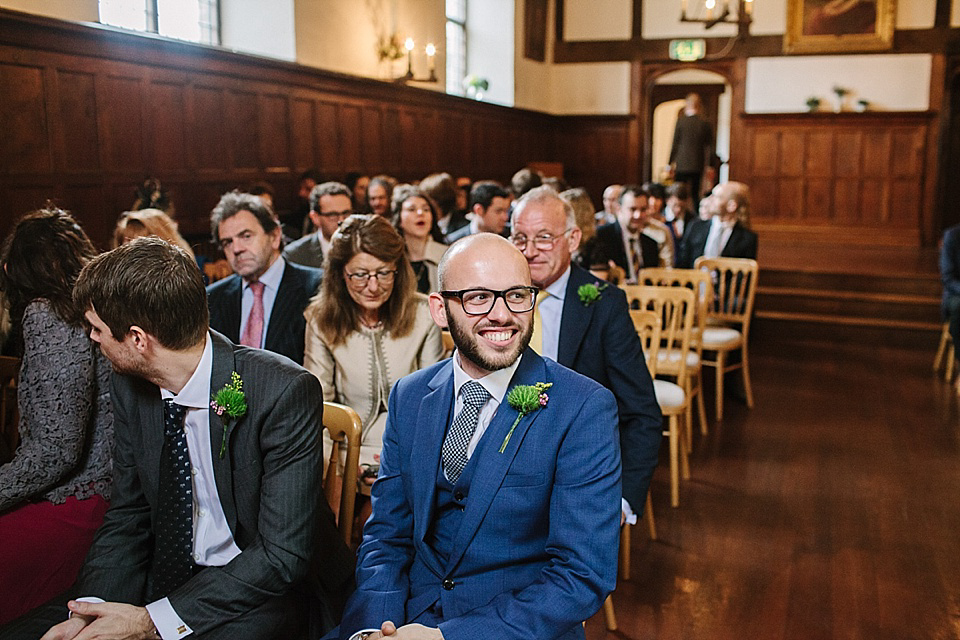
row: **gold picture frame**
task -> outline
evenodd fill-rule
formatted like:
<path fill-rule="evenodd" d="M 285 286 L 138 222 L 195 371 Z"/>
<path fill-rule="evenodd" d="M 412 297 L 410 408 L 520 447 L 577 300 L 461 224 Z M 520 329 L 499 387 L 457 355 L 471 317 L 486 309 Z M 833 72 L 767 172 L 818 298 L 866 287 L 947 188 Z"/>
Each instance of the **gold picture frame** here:
<path fill-rule="evenodd" d="M 784 52 L 789 53 L 831 53 L 888 50 L 892 48 L 895 22 L 896 0 L 787 0 L 787 31 L 784 37 Z"/>

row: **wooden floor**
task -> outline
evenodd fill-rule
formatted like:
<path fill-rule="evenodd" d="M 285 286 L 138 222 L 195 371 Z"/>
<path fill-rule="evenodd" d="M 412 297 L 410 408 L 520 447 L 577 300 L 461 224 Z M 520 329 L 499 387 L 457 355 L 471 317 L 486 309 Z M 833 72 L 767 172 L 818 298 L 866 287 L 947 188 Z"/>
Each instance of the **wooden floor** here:
<path fill-rule="evenodd" d="M 895 640 L 960 638 L 960 435 L 956 395 L 931 373 L 933 351 L 884 347 L 882 342 L 855 344 L 792 343 L 780 339 L 754 345 L 751 353 L 756 408 L 748 410 L 737 400 L 727 400 L 724 424 L 695 442 L 691 480 L 681 483 L 681 507 L 670 509 L 668 471 L 663 459 L 651 487 L 660 539 L 651 543 L 641 525 L 633 528 L 633 573 L 631 581 L 621 581 L 613 597 L 620 630 L 609 634 L 599 613 L 586 623 L 587 639 L 806 640 L 833 639 Z"/>

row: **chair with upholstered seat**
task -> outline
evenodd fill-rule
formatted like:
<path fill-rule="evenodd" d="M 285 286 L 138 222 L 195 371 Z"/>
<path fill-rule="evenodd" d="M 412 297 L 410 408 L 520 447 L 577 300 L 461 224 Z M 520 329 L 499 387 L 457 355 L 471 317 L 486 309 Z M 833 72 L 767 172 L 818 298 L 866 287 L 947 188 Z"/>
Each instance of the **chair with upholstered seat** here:
<path fill-rule="evenodd" d="M 338 528 L 346 544 L 350 547 L 352 540 L 362 426 L 360 416 L 351 407 L 331 402 L 324 402 L 323 411 L 323 428 L 327 430 L 333 442 L 324 483 L 324 493 L 328 502 L 334 503 L 339 489 L 339 506 L 337 516 Z M 346 446 L 343 474 L 339 477 L 340 448 Z"/>
<path fill-rule="evenodd" d="M 716 420 L 722 420 L 723 412 L 724 374 L 737 369 L 741 371 L 747 407 L 752 408 L 754 404 L 749 372 L 748 345 L 750 326 L 758 275 L 758 266 L 756 260 L 737 258 L 713 258 L 699 257 L 695 263 L 695 268 L 710 274 L 714 287 L 713 301 L 708 312 L 708 322 L 701 339 L 703 352 L 714 353 L 714 358 L 702 357 L 702 364 L 716 369 Z M 728 355 L 740 351 L 740 362 L 729 363 Z"/>
<path fill-rule="evenodd" d="M 713 287 L 710 275 L 705 272 L 692 269 L 662 268 L 643 268 L 639 275 L 639 283 L 644 285 L 663 286 L 680 286 L 688 288 L 693 291 L 696 299 L 694 323 L 691 335 L 691 347 L 686 360 L 687 375 L 685 389 L 690 401 L 686 415 L 685 430 L 688 448 L 692 448 L 693 398 L 697 399 L 697 412 L 701 434 L 706 436 L 708 429 L 702 385 L 702 344 L 700 338 L 704 330 L 709 307 L 712 301 Z M 657 369 L 658 373 L 669 376 L 676 376 L 680 361 L 679 354 L 675 349 L 660 350 Z"/>
<path fill-rule="evenodd" d="M 653 311 L 662 319 L 660 349 L 676 349 L 680 355 L 681 361 L 685 361 L 690 348 L 691 332 L 694 319 L 694 296 L 691 290 L 680 287 L 662 287 L 635 285 L 623 285 L 630 307 Z M 676 508 L 679 504 L 679 481 L 681 472 L 685 480 L 689 478 L 688 450 L 686 440 L 680 433 L 679 418 L 687 409 L 689 399 L 685 391 L 686 367 L 678 367 L 676 383 L 654 378 L 654 390 L 663 415 L 667 417 L 669 427 L 666 433 L 670 441 L 671 504 Z"/>
<path fill-rule="evenodd" d="M 20 358 L 0 356 L 0 465 L 11 460 L 19 442 L 18 424 L 19 418 L 17 403 L 17 379 L 20 366 Z"/>

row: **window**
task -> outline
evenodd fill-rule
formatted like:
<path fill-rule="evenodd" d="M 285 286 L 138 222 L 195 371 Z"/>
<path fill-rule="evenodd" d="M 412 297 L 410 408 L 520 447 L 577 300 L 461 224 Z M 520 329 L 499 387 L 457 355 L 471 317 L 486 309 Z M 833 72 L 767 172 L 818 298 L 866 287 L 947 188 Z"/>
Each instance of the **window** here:
<path fill-rule="evenodd" d="M 100 19 L 102 23 L 129 29 L 148 32 L 188 41 L 216 45 L 220 45 L 219 0 L 99 0 Z"/>
<path fill-rule="evenodd" d="M 467 15 L 466 4 L 467 0 L 446 0 L 446 93 L 456 95 L 464 95 L 463 81 L 466 74 L 466 60 L 467 56 L 466 37 L 466 23 Z"/>

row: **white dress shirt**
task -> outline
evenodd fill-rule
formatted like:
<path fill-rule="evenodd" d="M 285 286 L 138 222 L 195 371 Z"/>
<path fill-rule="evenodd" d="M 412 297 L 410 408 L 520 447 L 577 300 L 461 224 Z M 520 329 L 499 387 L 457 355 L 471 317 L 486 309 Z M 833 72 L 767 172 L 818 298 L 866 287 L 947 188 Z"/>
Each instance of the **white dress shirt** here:
<path fill-rule="evenodd" d="M 279 256 L 259 279 L 264 285 L 263 297 L 264 319 L 260 348 L 263 348 L 267 334 L 272 310 L 282 278 L 286 263 L 283 258 Z M 253 303 L 254 296 L 247 281 L 243 280 L 242 286 L 241 313 L 241 322 L 239 335 L 243 336 Z"/>
<path fill-rule="evenodd" d="M 711 220 L 711 226 L 705 243 L 703 256 L 710 258 L 720 257 L 732 233 L 737 220 L 733 219 L 722 221 L 719 216 L 713 216 Z"/>
<path fill-rule="evenodd" d="M 187 408 L 184 426 L 191 463 L 193 478 L 193 561 L 200 566 L 223 566 L 241 553 L 234 540 L 221 505 L 214 475 L 212 445 L 219 451 L 220 442 L 211 443 L 211 432 L 209 423 L 211 390 L 210 381 L 213 363 L 212 342 L 208 333 L 202 356 L 194 373 L 178 394 L 165 389 L 160 390 L 161 396 Z M 177 614 L 166 597 L 147 605 L 147 609 L 163 640 L 174 640 L 188 635 L 193 632 Z"/>
<path fill-rule="evenodd" d="M 572 268 L 568 266 L 558 279 L 545 288 L 546 296 L 541 291 L 538 307 L 541 319 L 542 349 L 541 356 L 557 361 L 559 346 L 559 337 L 565 293 Z"/>
<path fill-rule="evenodd" d="M 495 415 L 507 392 L 509 384 L 521 360 L 522 354 L 511 366 L 491 373 L 474 381 L 481 384 L 490 396 L 479 412 L 478 423 L 467 449 L 467 459 L 471 457 L 479 441 Z M 454 420 L 463 408 L 464 402 L 460 389 L 466 382 L 473 379 L 461 368 L 459 352 L 458 350 L 453 358 L 454 390 L 455 405 L 454 410 Z"/>

